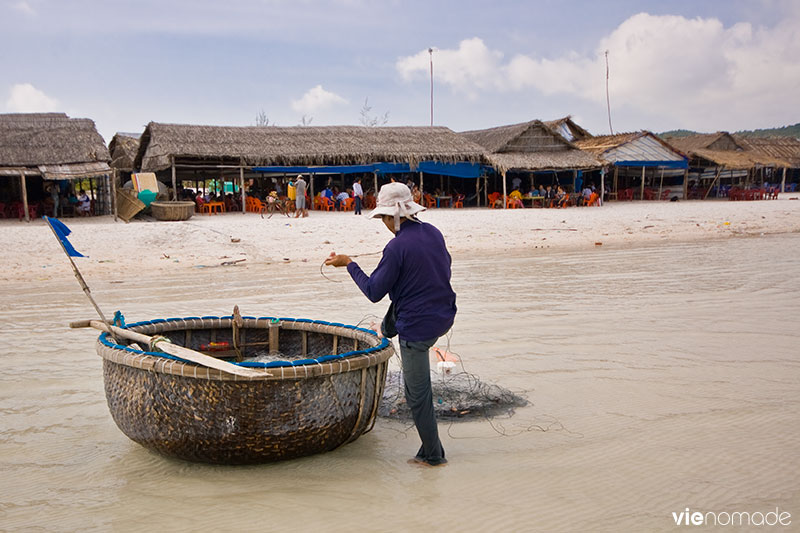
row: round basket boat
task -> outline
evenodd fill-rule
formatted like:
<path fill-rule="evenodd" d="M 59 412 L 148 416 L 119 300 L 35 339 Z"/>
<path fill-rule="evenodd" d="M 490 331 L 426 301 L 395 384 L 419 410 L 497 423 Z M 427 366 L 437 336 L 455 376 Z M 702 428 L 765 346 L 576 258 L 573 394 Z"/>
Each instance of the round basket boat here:
<path fill-rule="evenodd" d="M 369 330 L 353 326 L 305 319 L 262 317 L 206 317 L 151 320 L 125 326 L 130 330 L 152 336 L 164 336 L 173 343 L 232 361 L 256 358 L 255 362 L 234 363 L 263 372 L 263 377 L 243 377 L 190 363 L 159 352 L 149 352 L 115 343 L 106 332 L 99 336 L 96 350 L 103 359 L 106 398 L 115 424 L 132 440 L 154 451 L 186 460 L 221 464 L 252 464 L 288 459 L 328 451 L 353 441 L 373 427 L 382 395 L 389 359 L 393 353 L 392 344 Z"/>
<path fill-rule="evenodd" d="M 150 204 L 151 212 L 154 218 L 160 221 L 178 221 L 187 220 L 193 216 L 195 208 L 195 203 L 191 201 L 155 201 Z"/>

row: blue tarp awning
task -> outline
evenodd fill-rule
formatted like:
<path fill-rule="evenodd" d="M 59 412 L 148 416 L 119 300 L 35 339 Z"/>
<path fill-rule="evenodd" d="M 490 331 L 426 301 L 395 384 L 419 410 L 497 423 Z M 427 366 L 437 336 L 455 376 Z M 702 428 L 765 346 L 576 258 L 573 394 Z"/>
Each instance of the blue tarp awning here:
<path fill-rule="evenodd" d="M 308 167 L 304 166 L 271 166 L 253 167 L 252 170 L 258 172 L 297 174 L 337 174 L 370 173 L 375 172 L 382 174 L 420 172 L 464 178 L 477 178 L 484 175 L 483 166 L 479 164 L 466 162 L 446 163 L 431 161 L 422 161 L 412 170 L 408 163 L 375 163 L 363 165 L 321 166 Z"/>

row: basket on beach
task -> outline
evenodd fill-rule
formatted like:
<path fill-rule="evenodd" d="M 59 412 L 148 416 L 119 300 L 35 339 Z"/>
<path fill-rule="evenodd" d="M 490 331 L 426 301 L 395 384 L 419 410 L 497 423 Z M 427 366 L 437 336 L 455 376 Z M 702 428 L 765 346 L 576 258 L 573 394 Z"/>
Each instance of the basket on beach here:
<path fill-rule="evenodd" d="M 115 343 L 107 333 L 100 334 L 96 346 L 103 363 L 106 398 L 115 423 L 129 438 L 152 450 L 186 460 L 222 464 L 248 464 L 288 459 L 332 450 L 355 439 L 372 428 L 383 392 L 388 360 L 393 353 L 392 344 L 369 330 L 353 326 L 301 319 L 261 317 L 244 317 L 240 322 L 228 317 L 162 319 L 128 325 L 127 329 L 152 336 L 165 336 L 173 343 L 197 350 L 226 346 L 238 349 L 244 359 L 270 353 L 271 362 L 238 363 L 263 372 L 263 377 L 242 377 L 180 360 L 162 353 L 148 352 Z M 229 352 L 207 352 L 220 358 L 236 355 Z"/>
<path fill-rule="evenodd" d="M 144 203 L 139 200 L 135 192 L 129 189 L 117 189 L 116 199 L 117 203 L 117 215 L 126 222 L 128 222 L 138 213 L 146 207 Z"/>
<path fill-rule="evenodd" d="M 187 220 L 192 217 L 195 211 L 195 203 L 191 201 L 155 201 L 150 204 L 151 212 L 154 218 L 160 221 L 178 221 Z"/>

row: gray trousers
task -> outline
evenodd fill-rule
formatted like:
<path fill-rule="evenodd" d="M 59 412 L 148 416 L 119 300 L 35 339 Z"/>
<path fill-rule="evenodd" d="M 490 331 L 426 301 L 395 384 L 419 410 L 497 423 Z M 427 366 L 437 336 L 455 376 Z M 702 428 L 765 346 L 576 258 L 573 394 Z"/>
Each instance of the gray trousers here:
<path fill-rule="evenodd" d="M 430 378 L 429 350 L 439 337 L 423 341 L 407 341 L 403 339 L 399 339 L 406 401 L 412 413 L 412 417 L 422 442 L 422 445 L 416 455 L 418 459 L 423 460 L 432 465 L 437 465 L 445 462 L 445 453 L 440 441 L 435 413 L 433 405 L 432 388 Z M 392 338 L 398 334 L 395 327 L 395 307 L 393 302 L 386 313 L 381 325 L 381 331 L 384 337 Z"/>
<path fill-rule="evenodd" d="M 411 342 L 399 339 L 406 400 L 422 443 L 415 457 L 435 466 L 445 461 L 445 453 L 439 438 L 436 418 L 434 409 L 430 376 L 429 350 L 439 337 L 425 341 Z"/>

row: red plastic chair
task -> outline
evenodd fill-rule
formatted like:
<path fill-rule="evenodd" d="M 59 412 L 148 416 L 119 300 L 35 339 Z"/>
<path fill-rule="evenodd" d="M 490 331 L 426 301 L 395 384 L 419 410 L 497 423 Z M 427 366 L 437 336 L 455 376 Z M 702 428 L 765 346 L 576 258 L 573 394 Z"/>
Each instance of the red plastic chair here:
<path fill-rule="evenodd" d="M 31 219 L 37 218 L 37 204 L 32 204 L 28 206 L 28 214 Z M 25 210 L 23 204 L 17 204 L 17 211 L 18 217 L 21 222 L 25 217 Z"/>
<path fill-rule="evenodd" d="M 424 207 L 429 208 L 435 208 L 436 206 L 436 200 L 429 194 L 424 194 L 423 198 L 424 206 Z"/>
<path fill-rule="evenodd" d="M 465 195 L 461 194 L 460 194 L 458 195 L 457 195 L 453 203 L 453 208 L 463 208 L 463 200 L 465 199 Z"/>

